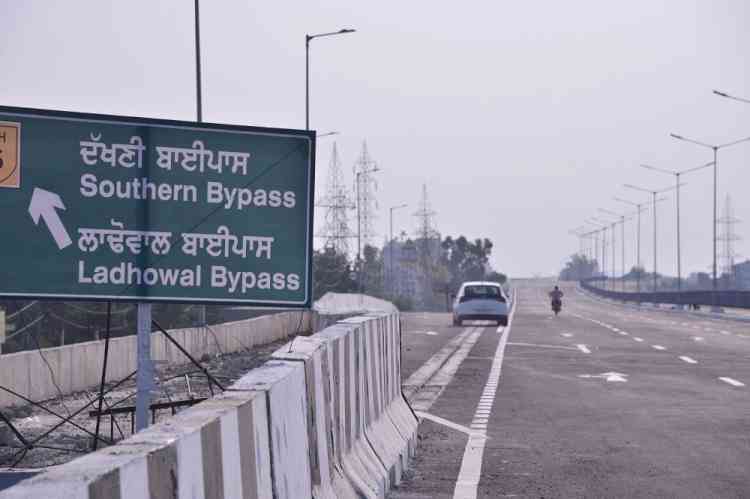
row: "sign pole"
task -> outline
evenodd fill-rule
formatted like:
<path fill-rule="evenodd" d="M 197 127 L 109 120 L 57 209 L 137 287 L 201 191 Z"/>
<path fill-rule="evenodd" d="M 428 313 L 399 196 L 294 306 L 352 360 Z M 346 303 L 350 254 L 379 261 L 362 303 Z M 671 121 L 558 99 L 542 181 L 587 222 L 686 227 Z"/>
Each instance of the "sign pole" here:
<path fill-rule="evenodd" d="M 197 112 L 196 121 L 201 124 L 203 115 L 202 108 L 202 88 L 201 65 L 200 34 L 199 0 L 195 0 L 194 4 L 195 18 L 195 46 L 196 68 L 196 110 Z M 207 313 L 205 305 L 200 305 L 198 316 L 198 327 L 202 329 L 207 328 Z M 203 332 L 206 333 L 205 329 Z"/>
<path fill-rule="evenodd" d="M 152 316 L 151 303 L 139 302 L 138 307 L 137 328 L 138 362 L 136 409 L 136 432 L 149 426 L 148 414 L 150 405 L 150 393 L 153 387 L 153 364 L 151 356 L 150 340 Z M 194 4 L 195 16 L 196 95 L 197 122 L 202 122 L 202 97 L 200 47 L 200 31 L 199 0 L 195 0 Z M 206 327 L 206 305 L 199 305 L 199 327 Z"/>
<path fill-rule="evenodd" d="M 139 302 L 137 312 L 137 382 L 136 405 L 136 431 L 140 431 L 149 426 L 150 393 L 153 387 L 153 366 L 151 356 L 151 334 L 152 308 L 150 303 Z"/>

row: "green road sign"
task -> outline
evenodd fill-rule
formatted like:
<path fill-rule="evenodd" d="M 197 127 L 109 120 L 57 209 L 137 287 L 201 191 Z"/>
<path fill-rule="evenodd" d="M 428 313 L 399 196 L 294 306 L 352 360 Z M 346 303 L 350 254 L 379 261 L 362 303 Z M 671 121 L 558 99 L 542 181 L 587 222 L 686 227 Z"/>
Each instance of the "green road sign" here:
<path fill-rule="evenodd" d="M 0 295 L 15 297 L 228 303 L 273 306 L 308 307 L 311 300 L 312 227 L 314 176 L 314 132 L 67 113 L 0 107 L 0 245 Z"/>

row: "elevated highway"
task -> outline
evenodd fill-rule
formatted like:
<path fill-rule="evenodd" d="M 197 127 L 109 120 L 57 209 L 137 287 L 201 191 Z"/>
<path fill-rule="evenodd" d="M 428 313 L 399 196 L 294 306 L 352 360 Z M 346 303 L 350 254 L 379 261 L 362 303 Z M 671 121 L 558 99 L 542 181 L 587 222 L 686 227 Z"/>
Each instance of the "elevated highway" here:
<path fill-rule="evenodd" d="M 472 323 L 453 328 L 449 314 L 405 314 L 403 366 L 405 392 L 421 418 L 419 433 L 420 446 L 415 465 L 402 486 L 389 497 L 396 499 L 439 498 L 572 497 L 746 497 L 750 488 L 750 421 L 750 325 L 746 322 L 664 312 L 644 307 L 639 310 L 596 300 L 567 288 L 563 313 L 556 318 L 550 311 L 545 286 L 526 281 L 518 290 L 517 307 L 509 328 Z"/>

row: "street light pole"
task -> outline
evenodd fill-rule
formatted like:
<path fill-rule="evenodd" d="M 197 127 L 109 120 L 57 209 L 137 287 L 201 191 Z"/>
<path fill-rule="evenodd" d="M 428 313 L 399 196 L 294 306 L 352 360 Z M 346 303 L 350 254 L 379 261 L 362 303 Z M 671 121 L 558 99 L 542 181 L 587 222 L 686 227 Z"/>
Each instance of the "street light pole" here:
<path fill-rule="evenodd" d="M 610 236 L 612 249 L 611 274 L 611 282 L 610 286 L 613 292 L 615 288 L 616 270 L 616 233 L 615 235 L 616 222 L 611 222 L 606 220 L 602 220 L 597 218 L 593 218 L 591 219 L 605 226 L 605 227 L 609 226 L 611 230 Z"/>
<path fill-rule="evenodd" d="M 625 292 L 625 228 L 626 214 L 617 213 L 606 209 L 600 209 L 598 210 L 602 212 L 616 217 L 620 219 L 621 227 L 621 291 Z M 613 228 L 614 231 L 614 225 Z"/>
<path fill-rule="evenodd" d="M 750 104 L 750 99 L 748 99 L 731 95 L 721 91 L 713 90 L 714 94 L 722 97 L 737 101 Z"/>
<path fill-rule="evenodd" d="M 712 293 L 713 311 L 718 311 L 718 287 L 717 264 L 717 226 L 718 220 L 717 216 L 718 206 L 718 192 L 717 181 L 718 177 L 717 168 L 717 158 L 718 150 L 745 142 L 750 141 L 750 137 L 748 137 L 724 144 L 716 145 L 709 144 L 672 133 L 669 135 L 678 140 L 692 143 L 713 150 L 713 174 L 714 178 L 713 193 L 713 225 L 712 229 L 713 237 L 713 274 Z"/>
<path fill-rule="evenodd" d="M 393 238 L 393 214 L 395 210 L 407 207 L 407 204 L 403 204 L 399 205 L 390 207 L 390 220 L 389 243 L 389 287 L 392 294 L 394 293 L 393 278 L 393 253 L 394 249 Z"/>
<path fill-rule="evenodd" d="M 615 290 L 616 270 L 616 238 L 615 234 L 616 222 L 613 222 L 611 226 L 612 253 L 612 274 L 613 278 L 611 287 L 613 292 Z"/>
<path fill-rule="evenodd" d="M 316 38 L 352 33 L 356 31 L 355 29 L 342 29 L 338 31 L 309 35 L 311 34 L 305 34 L 305 49 L 306 65 L 305 72 L 306 70 L 305 85 L 305 129 L 309 131 L 309 62 L 309 49 L 311 41 Z M 196 0 L 196 6 L 198 1 Z"/>
<path fill-rule="evenodd" d="M 656 201 L 657 193 L 653 191 L 653 203 L 652 207 L 653 211 L 653 221 L 654 219 L 653 228 L 654 233 L 653 237 L 654 247 L 653 251 L 654 257 L 654 269 L 653 282 L 654 280 L 653 292 L 656 293 L 658 280 L 657 279 L 657 220 Z"/>
<path fill-rule="evenodd" d="M 202 122 L 202 91 L 201 68 L 200 45 L 200 28 L 199 5 L 199 0 L 195 0 L 194 4 L 195 18 L 195 48 L 196 64 L 196 93 L 197 115 L 197 121 Z"/>
<path fill-rule="evenodd" d="M 681 185 L 680 178 L 682 175 L 706 168 L 714 164 L 710 162 L 699 166 L 679 171 L 675 170 L 669 170 L 660 168 L 645 164 L 642 164 L 641 167 L 654 171 L 674 175 L 675 177 L 676 202 L 677 224 L 677 256 L 678 294 L 682 303 L 682 283 L 681 260 L 681 222 L 680 213 L 681 209 L 680 196 L 680 189 Z"/>
<path fill-rule="evenodd" d="M 597 231 L 602 233 L 601 240 L 601 267 L 602 277 L 606 279 L 607 275 L 606 268 L 606 235 L 607 225 L 601 223 L 601 221 L 593 217 L 586 220 L 586 222 L 597 227 L 601 230 Z M 606 281 L 604 287 L 606 290 Z"/>
<path fill-rule="evenodd" d="M 653 264 L 653 275 L 654 287 L 653 292 L 655 293 L 658 287 L 657 272 L 657 219 L 656 206 L 658 194 L 670 191 L 675 189 L 675 186 L 659 190 L 653 190 L 647 189 L 630 184 L 624 184 L 624 187 L 635 190 L 648 193 L 652 195 L 653 215 L 653 236 L 654 248 L 653 255 L 654 259 Z"/>

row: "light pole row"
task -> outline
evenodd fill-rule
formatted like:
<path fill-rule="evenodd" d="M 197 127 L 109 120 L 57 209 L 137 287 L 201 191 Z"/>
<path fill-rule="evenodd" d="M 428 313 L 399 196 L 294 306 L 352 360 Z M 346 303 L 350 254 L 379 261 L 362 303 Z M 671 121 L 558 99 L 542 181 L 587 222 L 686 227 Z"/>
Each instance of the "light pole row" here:
<path fill-rule="evenodd" d="M 750 137 L 746 137 L 741 139 L 726 143 L 717 145 L 709 144 L 672 133 L 670 136 L 681 141 L 692 143 L 713 150 L 713 161 L 707 165 L 713 165 L 713 218 L 712 223 L 713 245 L 712 282 L 712 304 L 715 311 L 718 307 L 718 295 L 717 252 L 718 196 L 717 177 L 718 179 L 717 165 L 717 155 L 719 150 L 745 142 L 750 141 Z"/>
<path fill-rule="evenodd" d="M 652 190 L 630 184 L 624 184 L 623 187 L 648 193 L 652 195 L 653 227 L 653 291 L 656 292 L 658 284 L 657 269 L 657 248 L 658 248 L 657 233 L 657 199 L 658 195 L 675 189 L 676 187 L 674 186 L 658 190 Z"/>
<path fill-rule="evenodd" d="M 659 190 L 649 189 L 626 183 L 624 187 L 650 194 L 653 208 L 653 240 L 654 244 L 653 253 L 653 266 L 654 292 L 658 288 L 657 267 L 657 252 L 658 248 L 657 239 L 657 220 L 656 203 L 667 198 L 658 199 L 659 194 L 674 190 L 676 191 L 677 231 L 677 286 L 678 294 L 682 292 L 682 262 L 681 226 L 680 213 L 681 209 L 680 196 L 680 187 L 684 185 L 681 181 L 681 176 L 713 166 L 713 209 L 712 232 L 712 251 L 713 255 L 712 270 L 712 300 L 714 309 L 718 308 L 717 226 L 718 222 L 718 151 L 722 149 L 750 141 L 750 136 L 729 142 L 718 144 L 711 144 L 676 134 L 670 133 L 672 138 L 700 146 L 712 150 L 714 160 L 691 168 L 680 170 L 666 169 L 647 164 L 639 165 L 643 168 L 675 176 L 675 186 Z M 637 250 L 636 265 L 640 266 L 641 230 L 641 214 L 645 203 L 637 203 L 616 197 L 615 200 L 635 207 L 638 218 Z M 750 100 L 713 89 L 714 94 L 721 97 L 740 102 L 750 104 Z M 620 216 L 623 226 L 622 237 L 624 241 L 624 215 L 601 209 L 599 211 L 615 216 Z M 625 253 L 623 248 L 622 256 L 623 278 L 625 274 L 624 269 Z M 640 296 L 640 272 L 638 272 L 638 292 Z M 606 232 L 606 227 L 599 225 L 600 229 Z M 593 223 L 598 220 L 593 221 L 587 219 L 587 223 Z M 614 225 L 612 241 L 614 245 Z"/>
<path fill-rule="evenodd" d="M 677 229 L 676 233 L 677 237 L 677 253 L 678 293 L 681 293 L 682 289 L 681 255 L 681 235 L 680 212 L 680 186 L 685 184 L 681 184 L 680 180 L 680 176 L 706 168 L 714 164 L 710 162 L 699 166 L 679 171 L 675 170 L 668 170 L 656 167 L 650 165 L 642 164 L 641 167 L 654 171 L 674 175 L 676 182 L 674 188 L 676 192 L 676 199 Z"/>

